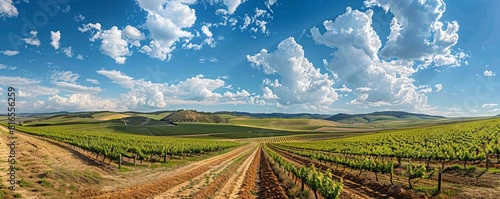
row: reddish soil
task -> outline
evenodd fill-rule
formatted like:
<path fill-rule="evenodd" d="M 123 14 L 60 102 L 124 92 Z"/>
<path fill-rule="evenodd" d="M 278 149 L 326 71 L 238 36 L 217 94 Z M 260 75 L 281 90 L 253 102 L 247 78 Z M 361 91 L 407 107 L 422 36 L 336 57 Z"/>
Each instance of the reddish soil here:
<path fill-rule="evenodd" d="M 259 165 L 261 157 L 261 147 L 259 147 L 256 155 L 253 159 L 249 168 L 247 172 L 240 191 L 239 194 L 239 198 L 244 199 L 253 199 L 257 198 L 257 195 L 255 195 L 258 191 L 259 190 L 257 185 L 258 181 Z"/>
<path fill-rule="evenodd" d="M 90 190 L 86 192 L 81 194 L 81 198 L 103 198 L 124 199 L 135 198 L 140 199 L 150 197 L 162 193 L 179 184 L 189 180 L 204 173 L 212 167 L 245 151 L 249 149 L 250 145 L 232 151 L 223 155 L 218 156 L 203 164 L 198 166 L 189 168 L 185 170 L 181 168 L 173 176 L 169 176 L 138 185 L 118 190 L 102 193 Z"/>
<path fill-rule="evenodd" d="M 284 198 L 284 199 L 288 198 L 287 195 L 281 186 L 270 165 L 266 158 L 264 158 L 264 151 L 261 151 L 260 168 L 260 178 L 261 180 L 260 187 L 262 187 L 260 194 L 263 198 L 270 199 L 279 199 Z"/>
<path fill-rule="evenodd" d="M 252 158 L 253 153 L 249 153 L 244 156 L 244 158 L 236 162 L 234 162 L 227 168 L 212 182 L 206 187 L 202 189 L 197 193 L 195 194 L 194 199 L 202 199 L 211 198 L 216 195 L 216 192 L 221 190 L 228 182 L 232 175 L 236 173 L 237 169 L 241 167 L 243 164 L 245 159 L 250 158 Z"/>

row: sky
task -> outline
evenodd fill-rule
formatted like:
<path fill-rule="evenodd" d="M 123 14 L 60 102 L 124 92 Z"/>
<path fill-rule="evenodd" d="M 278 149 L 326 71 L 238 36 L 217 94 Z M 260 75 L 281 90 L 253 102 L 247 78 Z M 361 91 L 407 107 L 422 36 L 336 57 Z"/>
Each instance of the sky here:
<path fill-rule="evenodd" d="M 488 0 L 341 0 L 334 1 L 320 0 L 122 0 L 0 0 L 0 110 L 7 110 L 8 86 L 16 89 L 16 111 L 22 113 L 66 111 L 147 111 L 189 109 L 204 111 L 229 111 L 333 114 L 342 113 L 364 113 L 390 110 L 458 117 L 500 115 L 500 56 L 500 43 L 496 35 L 500 35 L 500 2 Z"/>

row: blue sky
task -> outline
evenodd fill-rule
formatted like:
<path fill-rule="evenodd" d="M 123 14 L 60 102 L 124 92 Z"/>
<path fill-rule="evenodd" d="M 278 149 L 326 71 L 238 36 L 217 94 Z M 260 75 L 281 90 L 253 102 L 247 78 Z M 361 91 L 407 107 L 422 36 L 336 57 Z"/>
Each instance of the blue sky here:
<path fill-rule="evenodd" d="M 59 0 L 0 0 L 0 94 L 6 99 L 0 99 L 0 106 L 5 108 L 8 85 L 18 89 L 17 112 L 79 111 L 84 110 L 147 111 L 181 109 L 196 109 L 206 111 L 228 110 L 258 112 L 361 113 L 386 110 L 397 110 L 449 116 L 472 116 L 500 114 L 500 80 L 498 76 L 500 44 L 496 36 L 500 34 L 500 3 L 495 1 L 389 0 L 292 1 L 276 0 L 131 0 L 127 1 Z"/>

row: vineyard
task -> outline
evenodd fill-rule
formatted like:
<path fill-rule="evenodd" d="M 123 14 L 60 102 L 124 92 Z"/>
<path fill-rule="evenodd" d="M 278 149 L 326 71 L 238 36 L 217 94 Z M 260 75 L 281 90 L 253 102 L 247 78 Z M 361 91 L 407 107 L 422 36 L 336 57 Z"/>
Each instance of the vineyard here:
<path fill-rule="evenodd" d="M 16 130 L 30 134 L 48 138 L 78 147 L 96 154 L 96 160 L 101 154 L 103 157 L 103 162 L 107 157 L 110 163 L 112 160 L 121 161 L 121 157 L 133 158 L 141 161 L 150 161 L 163 159 L 166 163 L 168 155 L 171 159 L 175 157 L 179 158 L 196 154 L 198 155 L 206 153 L 216 152 L 241 145 L 237 143 L 191 139 L 175 138 L 164 138 L 160 139 L 149 136 L 127 135 L 120 135 L 104 133 L 82 132 L 57 131 L 30 127 L 25 127 L 19 126 Z"/>
<path fill-rule="evenodd" d="M 97 168 L 95 176 L 112 176 L 94 180 L 92 184 L 81 183 L 75 190 L 67 192 L 74 198 L 141 198 L 154 196 L 154 198 L 306 198 L 310 199 L 363 198 L 463 198 L 480 195 L 490 196 L 499 193 L 500 151 L 500 118 L 419 128 L 366 133 L 309 133 L 295 135 L 231 139 L 226 141 L 207 139 L 164 137 L 85 131 L 74 131 L 16 125 L 20 138 L 27 140 L 19 147 L 30 148 L 35 152 L 41 150 L 40 146 L 47 146 L 46 150 L 67 151 Z M 26 196 L 34 196 L 47 185 L 40 184 L 41 188 L 25 185 L 21 189 L 27 189 Z M 41 181 L 57 184 L 59 179 L 49 177 L 44 173 L 39 173 Z M 66 192 L 56 192 L 52 195 L 63 199 Z M 30 168 L 31 163 L 20 162 L 21 166 Z M 27 161 L 36 157 L 27 157 L 22 161 Z M 54 170 L 61 170 L 58 165 Z M 69 174 L 59 173 L 64 176 Z"/>

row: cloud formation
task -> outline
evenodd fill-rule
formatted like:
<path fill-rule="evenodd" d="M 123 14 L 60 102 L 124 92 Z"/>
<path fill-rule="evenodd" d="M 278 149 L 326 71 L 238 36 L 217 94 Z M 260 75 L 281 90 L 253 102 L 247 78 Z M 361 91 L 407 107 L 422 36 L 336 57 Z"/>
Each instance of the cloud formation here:
<path fill-rule="evenodd" d="M 338 97 L 333 87 L 334 82 L 327 73 L 320 73 L 320 69 L 314 67 L 312 63 L 304 56 L 304 51 L 301 45 L 297 44 L 293 37 L 284 40 L 277 45 L 277 50 L 273 52 L 269 52 L 265 49 L 254 55 L 247 55 L 247 60 L 252 63 L 253 67 L 260 69 L 267 75 L 278 75 L 282 78 L 279 80 L 274 80 L 274 84 L 269 80 L 264 82 L 263 92 L 266 99 L 274 99 L 282 105 L 291 106 L 299 105 L 303 107 L 313 107 L 319 110 L 325 108 L 333 103 Z"/>
<path fill-rule="evenodd" d="M 333 57 L 330 61 L 324 60 L 325 67 L 337 76 L 340 82 L 347 83 L 347 86 L 354 88 L 357 99 L 350 101 L 351 104 L 375 106 L 397 106 L 409 108 L 422 108 L 426 107 L 427 101 L 427 97 L 417 91 L 417 87 L 413 84 L 414 80 L 410 76 L 417 71 L 413 67 L 413 61 L 397 60 L 385 61 L 379 58 L 378 53 L 382 45 L 378 35 L 373 29 L 372 24 L 372 11 L 361 12 L 348 7 L 345 13 L 336 18 L 334 22 L 329 20 L 323 22 L 326 32 L 322 34 L 317 27 L 313 27 L 310 31 L 314 40 L 318 43 L 333 48 L 338 49 L 333 53 Z"/>
<path fill-rule="evenodd" d="M 56 32 L 51 31 L 51 43 L 50 43 L 54 48 L 55 50 L 59 49 L 60 45 L 61 34 L 60 31 L 56 31 Z"/>

